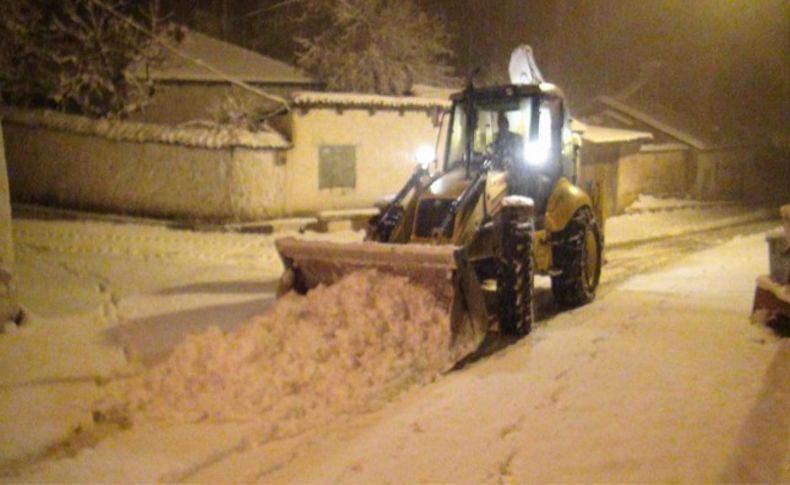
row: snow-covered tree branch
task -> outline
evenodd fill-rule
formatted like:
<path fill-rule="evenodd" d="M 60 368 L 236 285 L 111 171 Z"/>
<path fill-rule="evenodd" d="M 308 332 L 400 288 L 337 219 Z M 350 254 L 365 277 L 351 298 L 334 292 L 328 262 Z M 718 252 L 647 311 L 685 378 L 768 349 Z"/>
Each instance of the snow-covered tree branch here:
<path fill-rule="evenodd" d="M 0 91 L 5 102 L 26 106 L 44 106 L 94 116 L 118 116 L 140 109 L 147 101 L 153 90 L 146 78 L 147 67 L 159 58 L 158 49 L 150 36 L 114 15 L 107 7 L 124 15 L 134 16 L 138 22 L 146 22 L 149 31 L 158 33 L 162 27 L 157 0 L 146 1 L 142 11 L 133 9 L 138 3 L 125 0 L 108 0 L 101 3 L 91 0 L 4 0 L 0 5 Z"/>
<path fill-rule="evenodd" d="M 446 84 L 453 72 L 447 61 L 451 55 L 449 34 L 443 22 L 426 14 L 411 0 L 302 0 L 306 21 L 325 26 L 316 35 L 298 40 L 302 48 L 298 55 L 298 62 L 302 67 L 322 79 L 330 90 L 364 92 L 399 95 L 409 93 L 414 82 Z M 321 18 L 324 22 L 314 22 Z"/>

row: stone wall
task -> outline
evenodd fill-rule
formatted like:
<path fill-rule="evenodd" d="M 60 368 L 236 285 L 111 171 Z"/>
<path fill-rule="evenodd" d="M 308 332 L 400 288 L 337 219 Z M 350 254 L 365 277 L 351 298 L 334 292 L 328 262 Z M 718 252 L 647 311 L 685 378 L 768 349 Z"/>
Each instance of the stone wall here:
<path fill-rule="evenodd" d="M 14 252 L 12 235 L 10 203 L 5 154 L 2 133 L 0 129 L 0 325 L 4 322 L 14 319 L 17 315 L 19 310 L 17 305 L 12 271 L 14 263 Z"/>
<path fill-rule="evenodd" d="M 249 138 L 207 130 L 176 130 L 145 124 L 126 124 L 139 129 L 98 130 L 102 122 L 62 119 L 63 115 L 47 114 L 51 118 L 42 123 L 25 116 L 10 116 L 4 125 L 12 200 L 63 207 L 117 213 L 191 220 L 224 221 L 262 220 L 283 215 L 282 187 L 284 178 L 283 167 L 279 162 L 282 151 L 290 146 L 284 141 Z"/>

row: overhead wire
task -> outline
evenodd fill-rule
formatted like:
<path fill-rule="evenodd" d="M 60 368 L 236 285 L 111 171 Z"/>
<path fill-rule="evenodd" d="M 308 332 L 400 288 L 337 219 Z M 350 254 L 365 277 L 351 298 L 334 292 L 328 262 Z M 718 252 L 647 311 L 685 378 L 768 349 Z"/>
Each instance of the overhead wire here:
<path fill-rule="evenodd" d="M 261 15 L 290 5 L 302 3 L 305 1 L 303 0 L 283 0 L 275 4 L 257 9 L 246 13 L 239 17 L 253 17 Z"/>
<path fill-rule="evenodd" d="M 89 0 L 96 5 L 136 30 L 145 34 L 168 51 L 184 60 L 195 64 L 208 70 L 231 84 L 249 92 L 280 104 L 280 107 L 266 114 L 267 117 L 278 114 L 284 110 L 286 111 L 290 110 L 290 106 L 288 102 L 285 98 L 272 94 L 268 93 L 253 86 L 236 77 L 230 75 L 203 60 L 189 55 L 166 42 L 162 37 L 142 26 L 139 23 L 118 11 L 113 7 L 100 0 Z"/>

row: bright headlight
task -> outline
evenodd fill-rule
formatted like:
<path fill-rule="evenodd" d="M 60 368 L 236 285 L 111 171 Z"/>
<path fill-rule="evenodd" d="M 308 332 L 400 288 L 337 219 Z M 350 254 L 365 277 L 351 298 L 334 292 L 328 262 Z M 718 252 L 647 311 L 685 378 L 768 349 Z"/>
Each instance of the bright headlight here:
<path fill-rule="evenodd" d="M 550 144 L 539 141 L 526 143 L 524 153 L 526 162 L 531 165 L 543 165 L 548 160 L 550 152 Z"/>
<path fill-rule="evenodd" d="M 417 150 L 415 156 L 416 160 L 419 165 L 425 169 L 427 169 L 434 160 L 434 148 L 429 145 L 421 145 Z"/>

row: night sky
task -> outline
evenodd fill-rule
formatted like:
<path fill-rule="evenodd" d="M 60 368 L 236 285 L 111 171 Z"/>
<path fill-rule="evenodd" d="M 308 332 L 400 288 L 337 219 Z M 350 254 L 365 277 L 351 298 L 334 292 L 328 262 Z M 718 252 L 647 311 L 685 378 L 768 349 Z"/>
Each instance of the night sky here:
<path fill-rule="evenodd" d="M 623 93 L 647 79 L 639 94 L 703 122 L 714 120 L 725 124 L 766 128 L 772 131 L 784 130 L 790 108 L 790 2 L 782 0 L 453 0 L 416 0 L 432 14 L 444 17 L 455 37 L 453 62 L 461 79 L 476 66 L 481 68 L 485 79 L 500 79 L 504 75 L 511 50 L 521 43 L 531 44 L 545 77 L 566 89 L 572 109 L 580 110 L 597 95 Z M 178 19 L 241 44 L 252 45 L 272 56 L 292 61 L 294 44 L 270 7 L 282 0 L 172 0 L 169 5 Z"/>

